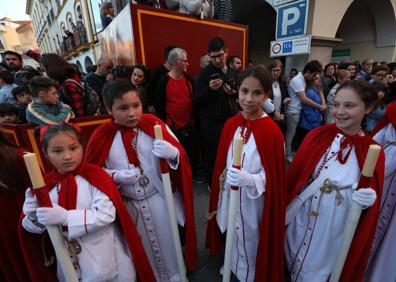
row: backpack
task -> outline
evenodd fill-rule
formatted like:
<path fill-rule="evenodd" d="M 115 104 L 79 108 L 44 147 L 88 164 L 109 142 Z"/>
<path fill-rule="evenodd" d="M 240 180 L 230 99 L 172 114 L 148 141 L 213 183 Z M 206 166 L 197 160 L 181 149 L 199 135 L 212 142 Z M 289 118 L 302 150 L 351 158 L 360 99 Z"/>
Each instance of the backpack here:
<path fill-rule="evenodd" d="M 67 79 L 68 81 L 72 81 L 76 83 L 83 91 L 84 95 L 84 112 L 86 116 L 92 116 L 98 114 L 98 113 L 100 106 L 100 102 L 99 95 L 87 84 L 82 83 L 84 82 L 79 82 L 73 79 Z"/>

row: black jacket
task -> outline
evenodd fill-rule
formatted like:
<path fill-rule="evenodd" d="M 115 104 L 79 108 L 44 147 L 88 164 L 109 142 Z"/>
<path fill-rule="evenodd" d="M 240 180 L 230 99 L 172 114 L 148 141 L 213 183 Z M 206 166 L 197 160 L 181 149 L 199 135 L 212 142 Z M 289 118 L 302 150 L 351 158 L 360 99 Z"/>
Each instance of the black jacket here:
<path fill-rule="evenodd" d="M 194 101 L 195 106 L 198 108 L 200 115 L 200 119 L 208 119 L 212 121 L 216 121 L 224 124 L 227 119 L 233 116 L 239 111 L 238 106 L 236 101 L 237 95 L 228 95 L 221 86 L 217 91 L 209 89 L 209 81 L 212 80 L 211 76 L 216 73 L 225 81 L 227 81 L 227 77 L 220 69 L 216 68 L 211 64 L 210 64 L 204 68 L 198 76 L 197 80 L 196 89 L 196 93 Z"/>

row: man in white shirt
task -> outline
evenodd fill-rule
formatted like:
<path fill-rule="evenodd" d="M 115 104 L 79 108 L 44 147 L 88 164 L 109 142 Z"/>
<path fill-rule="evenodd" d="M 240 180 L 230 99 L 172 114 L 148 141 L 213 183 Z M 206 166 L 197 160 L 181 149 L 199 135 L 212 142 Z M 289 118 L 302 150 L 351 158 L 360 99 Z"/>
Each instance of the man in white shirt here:
<path fill-rule="evenodd" d="M 287 104 L 285 112 L 286 124 L 286 133 L 285 140 L 286 158 L 290 163 L 293 157 L 291 146 L 296 130 L 300 117 L 302 107 L 302 103 L 312 107 L 317 108 L 322 112 L 326 110 L 326 105 L 324 99 L 322 99 L 322 104 L 319 104 L 307 98 L 305 93 L 306 83 L 312 81 L 319 78 L 320 74 L 323 70 L 321 63 L 316 60 L 314 60 L 307 63 L 304 68 L 302 73 L 300 72 L 291 80 L 288 89 L 289 99 L 285 100 Z"/>

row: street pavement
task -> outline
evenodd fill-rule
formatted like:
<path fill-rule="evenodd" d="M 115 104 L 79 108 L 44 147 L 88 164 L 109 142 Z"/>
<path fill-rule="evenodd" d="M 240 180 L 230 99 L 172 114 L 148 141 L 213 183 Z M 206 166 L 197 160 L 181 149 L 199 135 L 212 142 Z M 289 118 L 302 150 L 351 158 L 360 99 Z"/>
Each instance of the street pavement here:
<path fill-rule="evenodd" d="M 222 281 L 222 277 L 219 273 L 219 269 L 223 264 L 223 256 L 220 254 L 214 257 L 210 257 L 209 250 L 205 249 L 205 241 L 207 222 L 206 216 L 208 211 L 209 199 L 208 183 L 199 184 L 195 182 L 193 188 L 194 190 L 194 205 L 196 228 L 197 235 L 198 253 L 198 266 L 196 270 L 188 275 L 189 282 L 218 282 Z M 231 281 L 237 281 L 233 276 Z"/>

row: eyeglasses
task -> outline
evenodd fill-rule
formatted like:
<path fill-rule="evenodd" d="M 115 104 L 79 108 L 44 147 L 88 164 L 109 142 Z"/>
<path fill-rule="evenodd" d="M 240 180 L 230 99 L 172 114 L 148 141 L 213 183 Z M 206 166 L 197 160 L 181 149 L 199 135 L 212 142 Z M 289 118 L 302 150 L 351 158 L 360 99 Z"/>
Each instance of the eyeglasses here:
<path fill-rule="evenodd" d="M 209 57 L 213 60 L 219 59 L 220 60 L 224 57 L 225 53 L 220 53 L 222 54 L 214 55 L 209 55 Z"/>
<path fill-rule="evenodd" d="M 186 58 L 185 60 L 183 59 L 177 59 L 180 61 L 186 64 L 190 63 L 189 62 Z"/>

